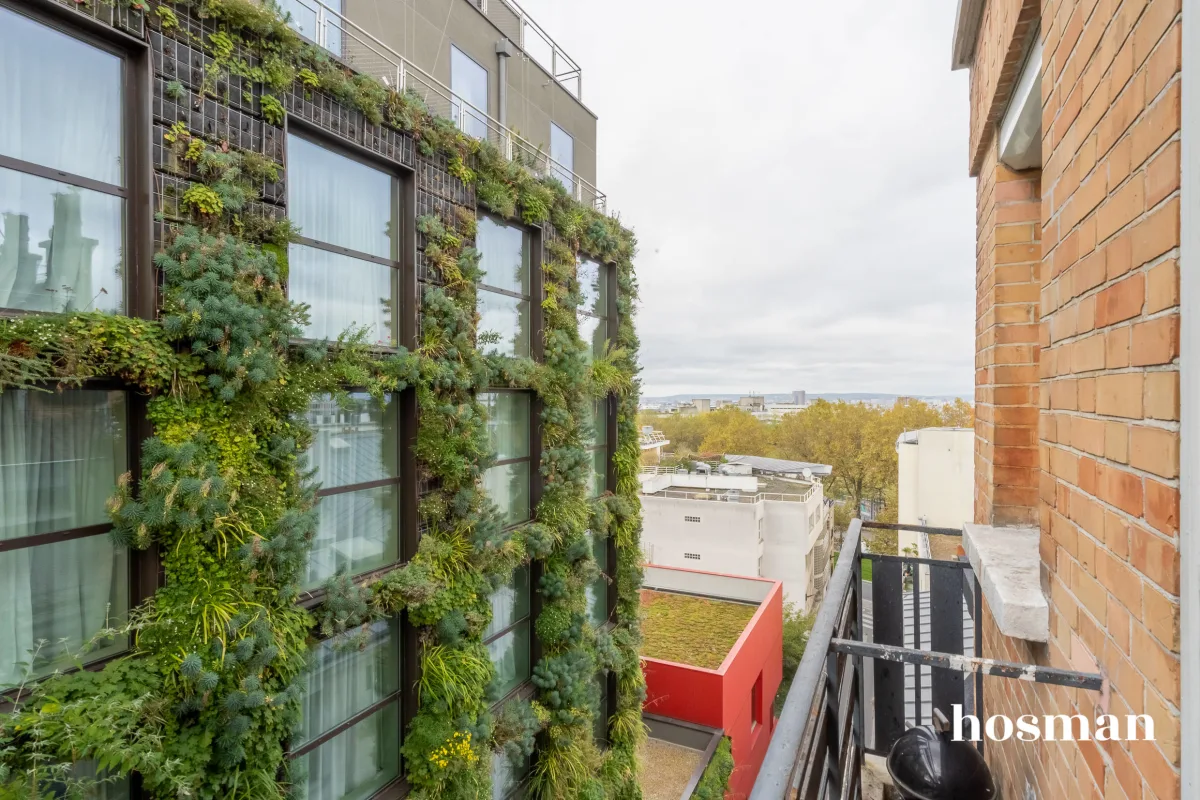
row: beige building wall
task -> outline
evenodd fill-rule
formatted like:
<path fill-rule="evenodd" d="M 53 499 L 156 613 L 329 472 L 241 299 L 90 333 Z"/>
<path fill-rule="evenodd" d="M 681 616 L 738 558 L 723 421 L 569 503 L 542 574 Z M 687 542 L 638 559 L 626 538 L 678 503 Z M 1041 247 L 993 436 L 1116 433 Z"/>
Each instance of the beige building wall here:
<path fill-rule="evenodd" d="M 488 71 L 488 115 L 500 119 L 500 56 L 496 52 L 497 42 L 517 37 L 515 24 L 503 30 L 471 0 L 345 0 L 344 15 L 446 86 L 451 86 L 451 45 L 456 46 Z M 506 124 L 548 154 L 551 122 L 555 123 L 574 138 L 574 173 L 595 186 L 596 181 L 597 116 L 529 56 L 517 48 L 508 59 Z"/>

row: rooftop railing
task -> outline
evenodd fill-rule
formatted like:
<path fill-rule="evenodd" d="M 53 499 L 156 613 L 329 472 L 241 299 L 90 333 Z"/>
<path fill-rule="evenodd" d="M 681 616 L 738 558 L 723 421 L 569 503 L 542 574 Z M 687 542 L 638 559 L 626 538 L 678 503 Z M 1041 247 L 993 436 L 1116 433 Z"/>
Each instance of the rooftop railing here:
<path fill-rule="evenodd" d="M 684 490 L 666 489 L 651 493 L 646 496 L 653 496 L 680 499 L 752 504 L 764 501 L 781 501 L 803 503 L 811 499 L 816 490 L 815 485 L 802 494 L 762 492 L 752 493 L 718 489 L 708 490 Z"/>
<path fill-rule="evenodd" d="M 1100 691 L 1102 675 L 981 658 L 976 627 L 982 608 L 982 591 L 969 562 L 868 553 L 863 550 L 863 529 L 907 530 L 944 535 L 962 535 L 954 529 L 853 521 L 846 531 L 836 564 L 749 800 L 862 798 L 862 770 L 865 754 L 885 756 L 908 727 L 931 724 L 937 711 L 952 719 L 954 703 L 983 720 L 983 677 L 987 675 Z"/>
<path fill-rule="evenodd" d="M 557 42 L 513 0 L 471 0 L 501 32 L 544 69 L 569 93 L 581 100 L 582 69 Z"/>
<path fill-rule="evenodd" d="M 281 0 L 280 7 L 291 15 L 293 28 L 351 68 L 376 78 L 395 91 L 412 93 L 423 101 L 431 113 L 452 120 L 460 130 L 478 139 L 490 142 L 509 160 L 520 163 L 540 178 L 555 178 L 577 201 L 607 214 L 607 198 L 595 186 L 552 158 L 539 146 L 533 144 L 460 96 L 428 73 L 413 64 L 389 46 L 337 11 L 318 0 Z M 488 0 L 493 4 L 509 0 Z"/>

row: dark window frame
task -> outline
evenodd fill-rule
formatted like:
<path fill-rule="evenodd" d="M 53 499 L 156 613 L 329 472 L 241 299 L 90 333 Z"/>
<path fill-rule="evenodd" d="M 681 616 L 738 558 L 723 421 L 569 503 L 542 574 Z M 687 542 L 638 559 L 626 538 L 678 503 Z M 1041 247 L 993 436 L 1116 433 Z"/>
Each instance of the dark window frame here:
<path fill-rule="evenodd" d="M 530 358 L 539 363 L 544 361 L 544 319 L 541 302 L 545 297 L 545 283 L 542 269 L 545 237 L 541 228 L 520 226 L 511 221 L 492 216 L 502 224 L 521 228 L 528 236 L 529 258 L 529 296 L 515 295 L 530 302 Z M 536 393 L 524 389 L 490 388 L 486 392 L 516 392 L 530 395 L 529 457 L 497 461 L 496 466 L 526 460 L 530 463 L 530 514 L 527 520 L 507 526 L 504 530 L 511 530 L 536 520 L 543 487 L 540 470 L 542 429 L 541 417 L 542 403 Z M 542 646 L 536 632 L 535 621 L 542 611 L 541 595 L 536 588 L 543 572 L 542 561 L 531 560 L 528 566 L 530 603 L 527 618 L 530 629 L 530 661 L 531 669 L 542 657 Z M 527 678 L 491 705 L 496 708 L 515 697 L 533 694 L 531 679 Z M 485 645 L 511 631 L 521 619 L 484 641 Z M 515 796 L 521 787 L 521 782 L 505 799 Z M 497 289 L 498 293 L 511 294 Z M 481 282 L 480 287 L 488 286 Z"/>
<path fill-rule="evenodd" d="M 419 674 L 419 664 L 409 661 L 409 639 L 414 638 L 405 612 L 399 615 L 398 635 L 394 643 L 398 665 L 397 688 L 384 697 L 335 726 L 286 753 L 286 759 L 293 760 L 306 755 L 353 727 L 395 703 L 397 710 L 397 742 L 402 745 L 405 733 L 412 718 L 416 714 L 415 695 L 407 689 L 406 680 L 412 672 Z M 371 795 L 371 800 L 390 800 L 407 796 L 409 789 L 405 776 L 405 766 L 403 754 L 397 756 L 397 777 Z M 318 644 L 332 640 L 335 636 L 319 639 Z"/>
<path fill-rule="evenodd" d="M 534 597 L 538 594 L 533 583 L 533 570 L 530 564 L 528 589 L 529 595 L 528 610 L 525 615 L 515 620 L 504 628 L 483 640 L 482 644 L 485 648 L 523 625 L 527 625 L 530 633 L 529 640 L 530 671 L 536 663 L 535 654 L 537 653 L 536 640 L 534 605 Z M 490 708 L 496 708 L 523 692 L 531 686 L 531 679 L 527 677 L 491 704 Z"/>
<path fill-rule="evenodd" d="M 371 345 L 372 350 L 382 353 L 395 353 L 400 346 L 412 350 L 416 342 L 415 315 L 420 311 L 415 299 L 416 279 L 415 178 L 411 170 L 301 119 L 295 118 L 288 114 L 283 127 L 285 172 L 290 182 L 291 161 L 287 153 L 289 140 L 293 137 L 387 175 L 391 181 L 391 223 L 395 232 L 392 239 L 393 258 L 386 258 L 301 235 L 294 237 L 293 243 L 332 254 L 389 267 L 396 272 L 396 307 L 393 312 L 391 329 L 397 345 Z M 410 279 L 413 283 L 414 298 L 411 303 L 408 294 Z M 293 341 L 303 343 L 315 340 L 301 337 Z M 285 282 L 285 289 L 290 300 L 290 283 Z"/>
<path fill-rule="evenodd" d="M 455 103 L 462 103 L 469 107 L 464 111 L 483 126 L 486 134 L 482 138 L 486 139 L 493 97 L 492 84 L 492 71 L 473 56 L 465 49 L 451 42 L 448 54 L 449 60 L 448 68 L 452 110 Z M 486 95 L 485 107 L 480 109 L 472 104 L 454 89 L 454 51 L 458 52 L 467 59 L 483 70 Z M 482 120 L 473 111 L 480 111 L 485 115 Z M 462 130 L 464 134 L 476 138 L 472 133 Z M 453 119 L 454 126 L 458 129 L 458 119 Z"/>
<path fill-rule="evenodd" d="M 413 170 L 288 113 L 283 124 L 286 163 L 286 144 L 289 137 L 295 136 L 309 143 L 389 175 L 392 181 L 392 220 L 399 241 L 394 241 L 395 259 L 384 259 L 355 250 L 313 240 L 297 239 L 298 243 L 333 253 L 389 266 L 397 271 L 397 306 L 392 320 L 398 346 L 413 351 L 417 345 L 417 322 L 420 306 L 416 264 L 416 178 Z M 397 561 L 351 576 L 357 582 L 384 574 L 407 563 L 418 551 L 417 478 L 415 448 L 418 411 L 414 387 L 409 387 L 392 395 L 397 404 L 397 477 L 375 482 L 318 490 L 318 502 L 321 497 L 387 485 L 399 485 L 398 556 Z M 324 602 L 325 593 L 322 587 L 301 592 L 299 604 L 310 609 Z M 373 350 L 383 353 L 397 352 L 398 347 L 374 346 Z M 415 638 L 409 649 L 414 658 L 418 655 Z M 361 391 L 365 387 L 344 387 L 347 392 Z M 406 613 L 403 627 L 408 630 Z"/>
<path fill-rule="evenodd" d="M 398 635 L 393 643 L 399 668 L 397 678 L 397 689 L 354 714 L 346 720 L 330 728 L 288 752 L 288 759 L 294 759 L 307 754 L 385 707 L 394 701 L 403 699 L 403 688 L 406 663 L 404 659 L 402 626 L 398 625 Z M 318 639 L 317 646 L 333 640 L 338 636 L 331 636 Z M 401 720 L 400 733 L 404 733 L 404 724 Z"/>
<path fill-rule="evenodd" d="M 125 455 L 127 472 L 131 473 L 131 486 L 136 489 L 140 480 L 140 436 L 149 427 L 145 415 L 145 398 L 139 396 L 121 381 L 109 379 L 89 379 L 67 391 L 123 392 L 126 405 L 124 423 L 126 431 Z M 151 596 L 158 587 L 158 560 L 156 551 L 127 548 L 127 580 L 126 591 L 130 610 Z M 0 553 L 13 552 L 73 540 L 107 535 L 113 528 L 111 521 L 10 539 L 0 540 Z M 23 692 L 18 688 L 11 688 L 0 693 L 0 712 L 4 711 L 10 703 L 14 704 L 31 691 L 32 686 L 47 676 L 31 679 Z M 86 671 L 97 671 L 109 662 L 127 655 L 131 644 L 120 651 L 85 662 L 81 668 Z M 38 382 L 25 391 L 57 391 L 58 384 Z M 72 664 L 58 669 L 66 674 L 79 670 Z"/>
<path fill-rule="evenodd" d="M 536 510 L 539 492 L 535 491 L 535 487 L 540 488 L 540 473 L 538 467 L 540 460 L 540 430 L 537 423 L 539 419 L 538 406 L 536 394 L 530 390 L 509 388 L 489 388 L 478 394 L 515 394 L 530 397 L 530 415 L 528 437 L 528 456 L 499 460 L 493 462 L 489 468 L 521 463 L 530 463 L 528 492 L 529 498 L 529 513 L 527 518 L 504 526 L 503 531 L 510 531 L 536 520 Z"/>
<path fill-rule="evenodd" d="M 415 169 L 396 162 L 305 120 L 288 114 L 283 125 L 284 136 L 295 135 L 311 143 L 391 175 L 393 182 L 394 223 L 399 239 L 393 252 L 398 257 L 387 264 L 398 271 L 398 300 L 393 325 L 398 345 L 413 351 L 417 346 L 420 291 L 417 275 L 417 237 L 416 222 L 417 194 Z M 392 563 L 352 577 L 359 583 L 387 573 L 406 564 L 416 555 L 419 543 L 418 476 L 415 451 L 419 410 L 414 386 L 393 394 L 397 407 L 399 462 L 399 559 Z M 407 730 L 419 708 L 418 692 L 421 670 L 418 632 L 406 609 L 400 615 L 401 676 L 400 691 L 400 731 Z M 399 777 L 372 795 L 372 800 L 395 800 L 407 796 L 410 788 L 404 775 L 404 763 L 401 757 Z M 324 588 L 300 593 L 297 604 L 309 610 L 326 601 Z M 329 252 L 376 262 L 378 258 L 333 245 L 325 245 Z M 397 348 L 375 346 L 374 350 L 383 353 L 396 352 Z M 393 699 L 391 695 L 376 705 L 381 708 Z M 343 387 L 349 392 L 364 387 Z"/>
<path fill-rule="evenodd" d="M 148 44 L 97 20 L 55 3 L 22 3 L 11 0 L 0 0 L 0 7 L 41 24 L 80 42 L 118 57 L 121 61 L 122 114 L 121 151 L 124 185 L 111 184 L 9 156 L 0 155 L 0 167 L 117 197 L 123 200 L 122 240 L 123 262 L 121 315 L 147 319 L 153 318 L 156 310 L 154 267 L 151 261 L 154 250 L 152 206 L 154 173 L 151 149 L 151 84 L 153 72 Z M 22 309 L 0 308 L 0 317 L 18 317 L 34 313 Z"/>
<path fill-rule="evenodd" d="M 539 295 L 543 283 L 540 266 L 541 261 L 534 256 L 540 249 L 540 237 L 527 227 L 488 212 L 477 212 L 477 218 L 488 218 L 498 225 L 519 230 L 524 235 L 527 248 L 529 273 L 528 280 L 529 294 L 523 294 L 486 284 L 486 275 L 477 285 L 477 292 L 486 292 L 507 297 L 528 303 L 530 324 L 528 345 L 529 357 L 540 360 L 536 353 L 541 353 L 540 303 L 534 303 L 534 297 Z M 535 317 L 535 307 L 538 313 Z"/>
<path fill-rule="evenodd" d="M 58 3 L 22 3 L 15 0 L 0 0 L 0 7 L 41 24 L 71 38 L 119 57 L 122 62 L 122 153 L 124 186 L 113 185 L 10 157 L 0 156 L 0 166 L 123 198 L 123 311 L 113 315 L 152 320 L 156 314 L 156 281 L 152 258 L 154 252 L 152 204 L 154 193 L 151 110 L 153 70 L 149 43 Z M 126 400 L 127 466 L 135 495 L 141 478 L 140 444 L 153 433 L 146 414 L 147 398 L 129 383 L 113 378 L 86 379 L 74 389 L 124 391 Z M 156 545 L 144 550 L 129 549 L 128 558 L 128 595 L 130 609 L 150 598 L 161 584 L 161 565 Z M 32 685 L 0 693 L 0 712 L 15 708 L 32 689 Z M 129 649 L 88 662 L 81 669 L 96 672 L 112 661 L 128 655 Z M 77 536 L 103 535 L 112 528 L 110 523 L 73 529 Z M 36 314 L 27 310 L 2 308 L 0 318 L 19 318 Z M 30 387 L 55 391 L 61 387 L 52 382 L 39 382 Z M 26 545 L 0 547 L 0 551 L 24 549 L 34 537 L 21 537 Z M 61 535 L 72 530 L 49 534 L 55 538 L 43 544 L 67 540 Z M 79 670 L 71 665 L 61 671 L 68 673 Z M 96 532 L 82 533 L 94 527 Z"/>
<path fill-rule="evenodd" d="M 405 537 L 408 530 L 405 508 L 405 483 L 407 475 L 406 460 L 415 457 L 405 433 L 406 421 L 404 417 L 406 410 L 402 396 L 412 390 L 406 389 L 402 392 L 390 393 L 396 406 L 396 434 L 391 444 L 395 449 L 393 455 L 397 468 L 395 477 L 341 486 L 320 489 L 317 493 L 317 506 L 326 497 L 390 486 L 397 486 L 397 560 L 350 576 L 357 581 L 373 575 L 380 575 L 406 563 L 415 553 L 415 543 L 410 553 L 406 548 Z M 301 598 L 309 601 L 319 598 L 319 602 L 313 602 L 309 607 L 314 606 L 324 599 L 324 590 L 319 587 L 301 592 Z M 346 392 L 362 391 L 362 387 L 346 387 Z M 411 471 L 415 474 L 415 464 Z"/>

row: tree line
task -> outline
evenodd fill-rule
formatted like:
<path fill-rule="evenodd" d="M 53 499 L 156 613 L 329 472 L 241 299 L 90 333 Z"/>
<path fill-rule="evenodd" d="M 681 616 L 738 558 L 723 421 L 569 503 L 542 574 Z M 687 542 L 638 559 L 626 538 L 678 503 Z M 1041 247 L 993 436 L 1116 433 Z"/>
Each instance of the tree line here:
<path fill-rule="evenodd" d="M 939 408 L 919 400 L 899 399 L 890 407 L 854 402 L 817 400 L 804 409 L 772 422 L 761 421 L 745 410 L 730 405 L 704 414 L 684 415 L 641 412 L 640 423 L 662 431 L 670 441 L 671 456 L 664 463 L 683 463 L 693 459 L 710 460 L 729 454 L 762 456 L 827 464 L 833 468 L 832 476 L 825 481 L 826 495 L 846 501 L 837 507 L 838 525 L 843 527 L 865 499 L 882 503 L 885 510 L 880 519 L 894 519 L 898 473 L 897 439 L 902 432 L 931 427 L 974 427 L 974 407 L 960 398 Z"/>

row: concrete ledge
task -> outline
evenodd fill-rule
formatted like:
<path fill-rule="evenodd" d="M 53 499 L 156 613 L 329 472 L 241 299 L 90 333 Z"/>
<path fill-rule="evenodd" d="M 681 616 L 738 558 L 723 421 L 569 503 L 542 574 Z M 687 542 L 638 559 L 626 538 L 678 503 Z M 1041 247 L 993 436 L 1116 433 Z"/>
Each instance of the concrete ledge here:
<path fill-rule="evenodd" d="M 1047 642 L 1049 638 L 1049 606 L 1042 590 L 1040 576 L 1039 530 L 1035 528 L 1015 527 L 998 527 L 968 523 L 963 526 L 963 544 L 977 579 L 981 582 L 982 593 L 1002 633 L 1009 637 L 1032 641 Z"/>

